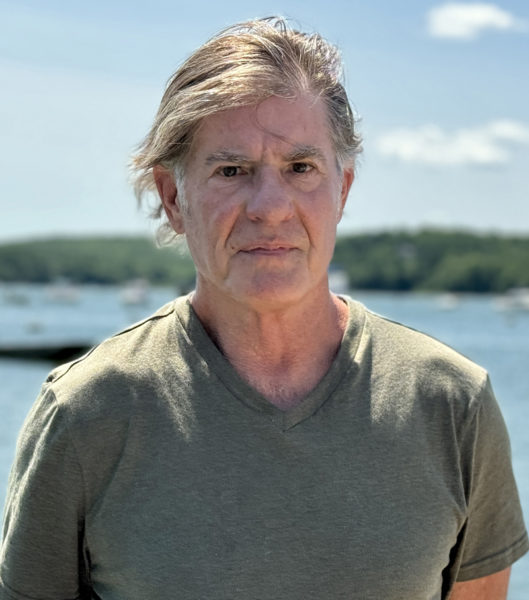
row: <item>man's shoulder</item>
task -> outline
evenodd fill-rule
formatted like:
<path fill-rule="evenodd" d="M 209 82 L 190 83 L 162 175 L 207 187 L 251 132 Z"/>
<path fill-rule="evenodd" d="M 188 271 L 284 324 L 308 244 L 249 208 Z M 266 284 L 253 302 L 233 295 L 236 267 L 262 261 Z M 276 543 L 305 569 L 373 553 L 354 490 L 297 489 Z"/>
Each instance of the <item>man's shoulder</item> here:
<path fill-rule="evenodd" d="M 169 414 L 175 421 L 184 420 L 186 382 L 189 378 L 186 371 L 190 350 L 184 350 L 184 334 L 180 326 L 179 311 L 185 299 L 178 298 L 141 321 L 130 326 L 103 341 L 78 360 L 55 368 L 46 380 L 26 422 L 24 435 L 38 438 L 45 423 L 60 438 L 66 436 L 75 447 L 84 469 L 88 469 L 91 475 L 108 467 L 119 454 L 129 435 L 129 430 L 133 422 L 143 434 L 148 429 L 156 431 Z"/>
<path fill-rule="evenodd" d="M 177 352 L 178 341 L 177 320 L 175 316 L 184 299 L 179 298 L 163 306 L 150 316 L 126 328 L 96 345 L 83 356 L 71 362 L 59 366 L 50 373 L 43 387 L 52 391 L 59 403 L 66 402 L 71 406 L 82 400 L 85 405 L 89 397 L 95 406 L 98 399 L 112 397 L 117 399 L 126 397 L 125 389 L 140 385 L 142 381 L 148 380 L 161 366 L 167 360 L 169 351 Z"/>
<path fill-rule="evenodd" d="M 358 361 L 366 360 L 376 372 L 376 376 L 387 381 L 389 385 L 398 384 L 399 388 L 410 386 L 423 391 L 430 397 L 439 393 L 446 395 L 470 398 L 478 396 L 487 385 L 488 378 L 487 371 L 475 362 L 447 344 L 426 333 L 368 310 L 364 307 L 364 319 L 363 344 L 359 347 Z"/>
<path fill-rule="evenodd" d="M 408 325 L 370 312 L 370 319 L 372 326 L 372 330 L 376 333 L 398 358 L 417 363 L 439 367 L 446 363 L 453 367 L 481 375 L 484 371 L 479 365 L 445 342 L 440 340 L 432 335 L 414 328 Z"/>

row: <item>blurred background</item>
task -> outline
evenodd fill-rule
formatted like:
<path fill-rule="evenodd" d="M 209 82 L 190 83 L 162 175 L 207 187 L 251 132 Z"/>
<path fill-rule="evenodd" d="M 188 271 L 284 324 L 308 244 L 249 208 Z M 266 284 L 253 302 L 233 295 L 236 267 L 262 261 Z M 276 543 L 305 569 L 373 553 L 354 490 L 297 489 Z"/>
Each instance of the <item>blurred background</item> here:
<path fill-rule="evenodd" d="M 173 0 L 68 2 L 61 0 L 1 0 L 0 5 L 0 46 L 2 143 L 0 147 L 2 214 L 0 236 L 7 240 L 55 234 L 147 233 L 146 221 L 136 213 L 127 181 L 126 164 L 130 151 L 147 132 L 168 77 L 191 51 L 221 28 L 243 19 L 280 13 L 307 30 L 317 30 L 342 48 L 349 96 L 359 114 L 365 141 L 365 153 L 341 232 L 432 225 L 526 234 L 529 221 L 527 166 L 529 162 L 529 80 L 527 76 L 529 9 L 526 1 L 449 4 L 421 0 L 324 2 L 289 0 L 278 1 L 180 2 Z"/>
<path fill-rule="evenodd" d="M 330 275 L 333 289 L 350 292 L 376 311 L 431 333 L 488 368 L 511 433 L 515 468 L 525 511 L 529 516 L 529 291 L 529 76 L 529 6 L 526 1 L 468 2 L 338 0 L 332 3 L 307 0 L 206 2 L 94 0 L 90 2 L 0 0 L 0 206 L 0 374 L 5 382 L 0 397 L 0 503 L 1 507 L 18 431 L 42 381 L 53 364 L 70 357 L 193 286 L 193 268 L 184 252 L 155 249 L 152 239 L 156 226 L 137 207 L 128 182 L 127 158 L 149 129 L 167 79 L 190 52 L 223 27 L 250 18 L 281 13 L 305 30 L 316 30 L 342 48 L 346 87 L 359 118 L 365 148 L 347 206 Z M 526 599 L 529 588 L 529 560 L 526 556 L 514 569 L 509 600 Z"/>

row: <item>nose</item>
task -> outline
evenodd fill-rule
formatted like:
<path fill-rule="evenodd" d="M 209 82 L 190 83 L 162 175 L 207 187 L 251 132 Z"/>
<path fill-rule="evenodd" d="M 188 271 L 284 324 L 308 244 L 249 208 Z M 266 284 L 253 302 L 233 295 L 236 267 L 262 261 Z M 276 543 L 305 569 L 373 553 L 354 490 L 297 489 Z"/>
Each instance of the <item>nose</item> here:
<path fill-rule="evenodd" d="M 270 167 L 264 167 L 255 178 L 251 191 L 251 196 L 246 205 L 246 212 L 249 219 L 253 221 L 260 221 L 269 224 L 277 224 L 290 219 L 294 214 L 294 208 L 292 195 L 292 190 L 288 189 L 288 184 L 281 175 L 281 173 Z"/>

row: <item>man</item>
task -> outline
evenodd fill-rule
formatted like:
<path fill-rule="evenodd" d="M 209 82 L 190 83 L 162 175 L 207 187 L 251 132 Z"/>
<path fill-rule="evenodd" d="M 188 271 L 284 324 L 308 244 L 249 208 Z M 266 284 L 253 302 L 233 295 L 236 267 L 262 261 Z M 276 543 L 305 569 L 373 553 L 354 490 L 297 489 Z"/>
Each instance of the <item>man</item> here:
<path fill-rule="evenodd" d="M 201 599 L 415 599 L 498 600 L 506 598 L 509 566 L 529 548 L 512 474 L 505 428 L 483 370 L 435 340 L 374 315 L 354 301 L 329 293 L 327 277 L 336 231 L 351 184 L 360 141 L 340 77 L 338 52 L 320 37 L 291 31 L 282 20 L 261 20 L 233 27 L 212 39 L 189 58 L 170 81 L 152 129 L 135 157 L 138 194 L 157 189 L 167 221 L 161 233 L 185 234 L 197 270 L 196 291 L 160 309 L 154 316 L 105 341 L 83 358 L 52 372 L 22 432 L 10 484 L 2 550 L 0 598 Z"/>

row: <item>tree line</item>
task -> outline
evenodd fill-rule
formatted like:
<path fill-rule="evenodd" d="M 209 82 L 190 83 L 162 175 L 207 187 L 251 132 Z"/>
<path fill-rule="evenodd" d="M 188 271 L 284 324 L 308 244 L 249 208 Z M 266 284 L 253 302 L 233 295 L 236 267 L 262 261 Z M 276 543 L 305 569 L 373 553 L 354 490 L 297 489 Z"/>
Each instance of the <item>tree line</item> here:
<path fill-rule="evenodd" d="M 387 232 L 349 236 L 338 239 L 333 262 L 346 272 L 350 287 L 354 289 L 393 290 L 403 291 L 418 290 L 460 292 L 503 292 L 512 288 L 529 286 L 529 237 L 483 235 L 462 231 L 445 231 L 432 229 L 415 232 Z"/>
<path fill-rule="evenodd" d="M 448 231 L 431 229 L 416 232 L 394 231 L 340 236 L 337 240 L 332 267 L 345 273 L 350 289 L 413 291 L 422 290 L 461 292 L 502 292 L 515 287 L 529 287 L 529 237 L 518 236 L 482 235 L 464 231 Z M 174 248 L 156 248 L 152 240 L 142 237 L 89 237 L 85 238 L 59 238 L 21 242 L 0 245 L 0 282 L 18 282 L 49 283 L 63 278 L 73 283 L 118 284 L 133 279 L 145 279 L 155 285 L 171 284 L 184 289 L 192 287 L 194 279 L 194 269 L 191 259 L 185 250 Z"/>
<path fill-rule="evenodd" d="M 194 283 L 194 267 L 188 254 L 184 251 L 174 247 L 168 248 L 157 248 L 152 240 L 144 237 L 77 237 L 75 238 L 59 238 L 13 243 L 0 245 L 0 281 L 12 282 L 50 283 L 59 280 L 65 280 L 77 284 L 116 284 L 135 279 L 145 279 L 155 285 L 174 284 L 188 287 Z"/>

